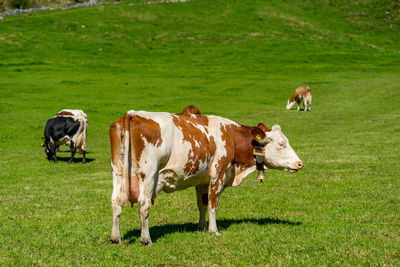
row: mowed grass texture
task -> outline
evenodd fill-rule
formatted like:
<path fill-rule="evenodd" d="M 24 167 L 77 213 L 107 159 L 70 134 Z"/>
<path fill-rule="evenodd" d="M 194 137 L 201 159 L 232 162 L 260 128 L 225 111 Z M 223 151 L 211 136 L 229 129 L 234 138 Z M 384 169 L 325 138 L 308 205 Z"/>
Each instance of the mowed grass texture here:
<path fill-rule="evenodd" d="M 169 264 L 198 265 L 376 265 L 398 266 L 400 262 L 400 147 L 400 50 L 398 18 L 389 1 L 270 1 L 198 1 L 133 6 L 131 1 L 91 8 L 45 12 L 5 18 L 0 24 L 0 265 L 146 265 Z M 221 237 L 197 231 L 198 214 L 194 189 L 159 195 L 150 211 L 150 232 L 155 245 L 148 247 L 140 245 L 140 225 L 137 206 L 124 208 L 121 218 L 122 245 L 110 245 L 112 180 L 110 168 L 109 124 L 129 110 L 180 112 L 188 104 L 195 104 L 203 113 L 224 116 L 244 125 L 255 125 L 260 121 L 269 126 L 279 124 L 305 165 L 304 169 L 295 174 L 279 171 L 267 171 L 268 179 L 261 184 L 251 174 L 239 187 L 226 189 L 221 198 L 217 216 Z M 68 147 L 62 147 L 58 164 L 48 163 L 40 145 L 46 120 L 63 108 L 82 108 L 89 116 L 87 165 L 81 164 L 81 155 L 77 155 L 75 164 L 67 165 Z M 306 84 L 314 90 L 312 112 L 286 111 L 285 105 L 295 88 Z"/>

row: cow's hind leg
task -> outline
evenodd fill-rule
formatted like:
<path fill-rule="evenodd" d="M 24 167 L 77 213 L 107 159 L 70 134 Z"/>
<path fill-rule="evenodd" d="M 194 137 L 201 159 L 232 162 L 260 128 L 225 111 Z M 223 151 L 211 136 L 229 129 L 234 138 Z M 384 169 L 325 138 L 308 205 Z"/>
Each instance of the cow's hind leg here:
<path fill-rule="evenodd" d="M 147 245 L 152 245 L 152 241 L 150 236 L 148 222 L 149 212 L 151 207 L 151 203 L 155 189 L 156 183 L 155 184 L 156 179 L 156 175 L 158 171 L 156 164 L 148 164 L 146 167 L 146 171 L 138 171 L 140 193 L 138 201 L 139 205 L 139 214 L 141 222 L 141 234 L 140 243 Z"/>
<path fill-rule="evenodd" d="M 76 147 L 74 142 L 71 140 L 70 143 L 71 156 L 68 162 L 70 165 L 73 161 L 76 150 Z"/>
<path fill-rule="evenodd" d="M 113 222 L 112 231 L 110 239 L 111 243 L 116 244 L 122 243 L 121 242 L 121 241 L 119 229 L 119 222 L 120 216 L 122 212 L 123 207 L 118 203 L 117 203 L 116 199 L 113 199 L 112 202 L 112 218 Z"/>
<path fill-rule="evenodd" d="M 204 230 L 206 226 L 206 214 L 208 203 L 208 190 L 209 186 L 207 184 L 205 185 L 200 185 L 196 186 L 197 204 L 199 211 L 199 230 Z"/>
<path fill-rule="evenodd" d="M 86 156 L 85 158 L 86 151 L 84 150 L 82 150 L 82 156 L 83 154 L 82 162 L 83 164 L 86 163 Z"/>

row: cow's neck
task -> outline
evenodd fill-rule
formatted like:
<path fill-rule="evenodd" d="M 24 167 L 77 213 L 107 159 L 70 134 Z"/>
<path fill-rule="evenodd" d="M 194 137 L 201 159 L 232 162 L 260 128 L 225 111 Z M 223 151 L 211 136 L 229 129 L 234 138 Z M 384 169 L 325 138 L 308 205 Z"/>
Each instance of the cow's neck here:
<path fill-rule="evenodd" d="M 255 160 L 253 156 L 253 147 L 252 142 L 254 138 L 251 132 L 252 127 L 244 126 L 242 125 L 238 127 L 233 131 L 233 135 L 235 146 L 235 160 L 234 158 L 235 166 L 235 176 L 232 183 L 232 186 L 236 186 L 240 184 L 243 179 L 256 170 L 256 164 Z"/>

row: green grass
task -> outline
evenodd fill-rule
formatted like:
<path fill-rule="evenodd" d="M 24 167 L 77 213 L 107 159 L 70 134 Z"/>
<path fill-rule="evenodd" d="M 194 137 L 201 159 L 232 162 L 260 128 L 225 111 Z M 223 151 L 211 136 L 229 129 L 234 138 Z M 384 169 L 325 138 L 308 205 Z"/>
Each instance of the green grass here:
<path fill-rule="evenodd" d="M 90 265 L 145 265 L 168 264 L 201 265 L 376 265 L 398 266 L 400 262 L 400 123 L 400 51 L 398 13 L 389 8 L 391 1 L 295 1 L 223 1 L 200 0 L 178 4 L 130 5 L 130 1 L 98 7 L 46 12 L 5 18 L 0 24 L 0 265 Z M 296 174 L 278 171 L 267 171 L 268 179 L 260 185 L 251 174 L 239 187 L 227 189 L 222 195 L 217 216 L 221 237 L 196 231 L 198 217 L 194 189 L 159 195 L 150 213 L 150 231 L 154 245 L 148 248 L 140 245 L 140 225 L 136 206 L 125 208 L 121 218 L 122 245 L 110 245 L 111 221 L 110 199 L 112 190 L 108 129 L 110 123 L 130 109 L 141 110 L 179 112 L 188 104 L 194 104 L 204 113 L 224 116 L 243 124 L 252 125 L 262 122 L 269 126 L 279 124 L 306 167 Z M 65 146 L 59 154 L 59 164 L 48 163 L 40 145 L 46 120 L 62 108 L 82 108 L 89 116 L 87 164 L 76 163 L 69 166 L 65 160 L 70 156 Z M 295 88 L 307 84 L 314 91 L 312 112 L 285 111 L 285 105 Z M 383 18 L 390 15 L 390 21 Z"/>

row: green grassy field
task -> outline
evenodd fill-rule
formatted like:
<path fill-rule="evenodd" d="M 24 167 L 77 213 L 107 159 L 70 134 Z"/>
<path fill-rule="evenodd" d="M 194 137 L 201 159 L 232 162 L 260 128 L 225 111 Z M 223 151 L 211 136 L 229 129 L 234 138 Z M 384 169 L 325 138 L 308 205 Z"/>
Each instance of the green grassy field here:
<path fill-rule="evenodd" d="M 5 18 L 0 24 L 0 265 L 122 265 L 182 264 L 187 265 L 359 265 L 400 266 L 400 23 L 397 3 L 390 1 L 278 1 L 225 1 L 197 0 L 186 3 L 135 5 L 130 1 L 90 8 L 45 12 Z M 122 245 L 110 245 L 112 180 L 110 168 L 109 124 L 128 110 L 180 112 L 188 104 L 195 104 L 203 113 L 220 115 L 246 125 L 262 122 L 269 126 L 279 124 L 305 165 L 303 170 L 295 174 L 278 171 L 267 171 L 268 180 L 261 184 L 251 174 L 239 187 L 227 189 L 222 195 L 217 216 L 221 237 L 197 231 L 198 215 L 194 189 L 159 195 L 150 213 L 150 232 L 155 245 L 148 247 L 140 245 L 140 227 L 137 206 L 125 208 L 121 217 Z M 89 116 L 87 165 L 80 164 L 81 155 L 72 166 L 67 164 L 69 154 L 65 146 L 59 154 L 59 164 L 48 163 L 40 145 L 46 120 L 64 107 L 83 109 Z M 314 90 L 312 112 L 286 111 L 285 105 L 295 88 L 306 84 Z"/>

